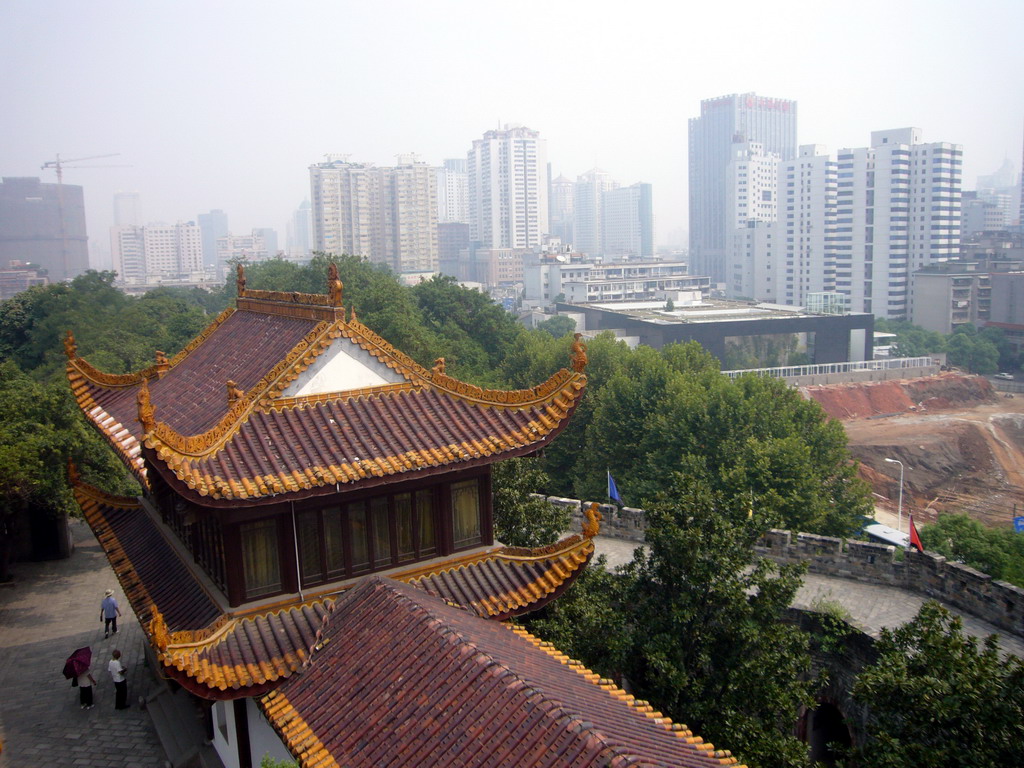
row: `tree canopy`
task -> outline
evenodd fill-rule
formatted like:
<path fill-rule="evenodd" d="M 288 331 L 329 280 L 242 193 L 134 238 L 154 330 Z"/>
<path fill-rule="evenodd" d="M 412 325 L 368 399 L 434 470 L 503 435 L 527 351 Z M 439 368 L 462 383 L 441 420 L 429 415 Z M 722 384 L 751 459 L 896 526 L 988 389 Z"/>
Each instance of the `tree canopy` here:
<path fill-rule="evenodd" d="M 627 680 L 632 691 L 678 722 L 683 722 L 719 747 L 733 750 L 745 761 L 761 767 L 805 765 L 808 750 L 790 733 L 801 706 L 810 705 L 817 682 L 810 674 L 809 636 L 781 620 L 801 582 L 802 566 L 776 566 L 769 560 L 755 560 L 752 544 L 778 519 L 768 516 L 751 516 L 748 507 L 719 493 L 694 474 L 680 473 L 673 478 L 671 490 L 648 508 L 647 551 L 640 549 L 620 576 L 596 568 L 528 624 L 533 631 L 608 677 Z"/>
<path fill-rule="evenodd" d="M 858 675 L 853 691 L 855 698 L 869 705 L 868 741 L 852 753 L 856 765 L 868 768 L 991 766 L 1019 764 L 1024 738 L 1024 662 L 1014 656 L 1004 656 L 994 635 L 980 642 L 964 633 L 961 619 L 934 602 L 928 601 L 911 622 L 895 629 L 883 629 L 876 645 L 880 658 Z"/>
<path fill-rule="evenodd" d="M 923 546 L 928 550 L 944 556 L 953 561 L 960 562 L 999 579 L 1024 587 L 1024 537 L 1010 528 L 994 529 L 985 527 L 979 522 L 964 514 L 940 514 L 936 523 L 921 528 L 920 533 Z"/>

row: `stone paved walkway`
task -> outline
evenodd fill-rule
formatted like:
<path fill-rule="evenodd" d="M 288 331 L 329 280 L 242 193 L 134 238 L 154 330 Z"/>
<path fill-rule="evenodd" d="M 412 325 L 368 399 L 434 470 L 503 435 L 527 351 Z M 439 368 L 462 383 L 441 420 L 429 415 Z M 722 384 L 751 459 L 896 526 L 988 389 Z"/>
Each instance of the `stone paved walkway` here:
<path fill-rule="evenodd" d="M 3 743 L 0 768 L 32 768 L 73 766 L 77 768 L 161 768 L 167 759 L 148 713 L 138 707 L 139 697 L 151 694 L 159 684 L 144 663 L 142 632 L 96 539 L 83 522 L 71 524 L 77 550 L 68 560 L 13 564 L 14 582 L 0 586 L 0 739 Z M 93 649 L 94 708 L 82 711 L 78 702 L 79 693 L 61 673 L 65 659 L 73 650 L 88 645 Z M 114 710 L 114 687 L 106 668 L 113 648 L 119 648 L 128 673 L 130 710 Z M 113 588 L 122 611 L 118 633 L 105 640 L 100 616 L 100 602 L 106 589 Z"/>

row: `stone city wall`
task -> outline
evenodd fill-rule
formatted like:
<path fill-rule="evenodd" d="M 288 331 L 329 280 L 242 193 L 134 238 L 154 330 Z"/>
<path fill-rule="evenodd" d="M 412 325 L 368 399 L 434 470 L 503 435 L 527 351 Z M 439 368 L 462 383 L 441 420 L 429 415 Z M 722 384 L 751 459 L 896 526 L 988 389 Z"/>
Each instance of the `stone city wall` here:
<path fill-rule="evenodd" d="M 898 559 L 895 547 L 891 545 L 773 529 L 766 534 L 755 548 L 758 553 L 779 563 L 807 562 L 812 573 L 851 579 L 909 590 L 940 601 L 963 612 L 984 620 L 1003 630 L 1024 638 L 1024 589 L 993 578 L 965 565 L 948 561 L 940 555 L 908 549 Z M 644 510 L 601 504 L 601 535 L 640 542 L 644 540 L 647 525 Z M 551 503 L 571 509 L 575 526 L 582 526 L 582 510 L 592 502 L 558 497 L 545 497 Z"/>

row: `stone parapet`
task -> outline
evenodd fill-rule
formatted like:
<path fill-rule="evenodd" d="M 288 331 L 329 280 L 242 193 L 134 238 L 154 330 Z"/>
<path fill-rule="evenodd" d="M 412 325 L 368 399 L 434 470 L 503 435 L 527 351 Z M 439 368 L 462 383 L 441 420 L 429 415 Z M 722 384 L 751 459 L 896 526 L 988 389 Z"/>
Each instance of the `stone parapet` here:
<path fill-rule="evenodd" d="M 938 600 L 965 613 L 986 621 L 1002 630 L 1019 637 L 1024 637 L 1024 589 L 998 580 L 960 563 L 950 563 L 943 556 L 909 549 L 900 553 L 891 545 L 772 529 L 754 546 L 757 553 L 781 564 L 806 562 L 810 572 L 904 589 Z M 644 541 L 647 525 L 644 510 L 601 503 L 601 535 L 640 542 Z M 557 497 L 546 497 L 549 502 L 572 508 L 575 525 L 583 524 L 582 509 L 591 503 Z"/>

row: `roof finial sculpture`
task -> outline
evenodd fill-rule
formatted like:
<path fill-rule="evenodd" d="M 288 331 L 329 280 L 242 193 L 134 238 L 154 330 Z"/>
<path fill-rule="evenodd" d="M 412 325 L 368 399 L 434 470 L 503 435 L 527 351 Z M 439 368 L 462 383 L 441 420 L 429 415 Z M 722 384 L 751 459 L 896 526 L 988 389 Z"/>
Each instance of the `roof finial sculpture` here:
<path fill-rule="evenodd" d="M 246 293 L 246 279 L 244 270 L 244 266 L 240 261 L 236 266 L 236 281 L 237 297 L 244 297 Z"/>
<path fill-rule="evenodd" d="M 165 651 L 169 643 L 169 637 L 167 625 L 162 615 L 157 609 L 156 604 L 151 604 L 151 617 L 147 627 L 153 642 L 157 649 L 161 652 Z"/>
<path fill-rule="evenodd" d="M 72 359 L 76 356 L 77 346 L 72 332 L 70 329 L 66 331 L 66 335 L 63 341 L 65 353 L 68 359 Z"/>
<path fill-rule="evenodd" d="M 571 347 L 571 366 L 573 370 L 579 373 L 583 372 L 588 362 L 587 350 L 586 345 L 582 340 L 582 334 L 578 332 L 574 334 L 574 340 Z"/>
<path fill-rule="evenodd" d="M 590 539 L 598 535 L 600 530 L 600 523 L 603 517 L 600 511 L 598 502 L 592 502 L 588 508 L 584 512 L 585 517 L 587 518 L 583 525 L 582 531 L 584 538 Z"/>
<path fill-rule="evenodd" d="M 436 359 L 434 364 L 432 368 L 432 372 L 436 374 L 445 374 L 446 363 L 444 357 L 440 357 Z"/>
<path fill-rule="evenodd" d="M 350 323 L 356 323 L 357 321 L 356 309 L 355 309 L 354 304 L 350 309 Z"/>
<path fill-rule="evenodd" d="M 155 428 L 156 424 L 155 415 L 155 406 L 151 403 L 150 393 L 147 380 L 143 380 L 137 396 L 138 412 L 138 420 L 142 425 L 144 432 L 148 432 Z"/>
<path fill-rule="evenodd" d="M 244 391 L 237 387 L 234 381 L 229 379 L 226 383 L 227 396 L 229 405 L 244 397 Z"/>
<path fill-rule="evenodd" d="M 330 262 L 328 272 L 328 300 L 330 305 L 334 307 L 342 307 L 342 298 L 343 284 L 339 277 L 338 268 L 336 263 Z"/>
<path fill-rule="evenodd" d="M 69 484 L 73 486 L 78 484 L 80 477 L 78 470 L 71 456 L 68 456 L 67 463 L 67 475 Z"/>

